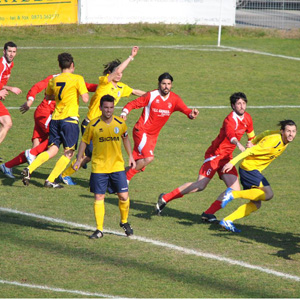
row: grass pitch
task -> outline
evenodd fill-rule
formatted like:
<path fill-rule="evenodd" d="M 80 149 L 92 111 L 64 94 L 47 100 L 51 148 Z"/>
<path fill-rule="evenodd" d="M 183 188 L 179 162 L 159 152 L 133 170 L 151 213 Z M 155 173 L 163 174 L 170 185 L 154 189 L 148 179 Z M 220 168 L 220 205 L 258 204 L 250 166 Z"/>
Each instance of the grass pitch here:
<path fill-rule="evenodd" d="M 19 47 L 9 84 L 20 87 L 23 91 L 21 96 L 10 95 L 5 102 L 13 118 L 13 126 L 0 148 L 1 156 L 8 160 L 31 146 L 30 140 L 33 127 L 33 108 L 23 115 L 15 108 L 23 104 L 27 92 L 31 85 L 47 76 L 59 72 L 56 55 L 66 50 L 74 56 L 77 73 L 83 75 L 86 81 L 97 83 L 105 63 L 116 58 L 123 60 L 129 56 L 132 45 L 140 45 L 140 53 L 124 72 L 123 81 L 134 88 L 148 91 L 157 87 L 157 77 L 164 72 L 170 72 L 174 78 L 173 91 L 181 96 L 188 106 L 200 106 L 200 116 L 192 122 L 179 113 L 174 113 L 161 132 L 155 151 L 155 159 L 143 174 L 138 174 L 130 184 L 131 207 L 129 216 L 136 238 L 125 238 L 119 226 L 119 214 L 116 196 L 106 196 L 105 237 L 94 242 L 87 238 L 95 224 L 93 213 L 93 196 L 88 189 L 89 169 L 79 171 L 73 178 L 79 184 L 59 190 L 43 189 L 43 184 L 58 157 L 48 162 L 34 172 L 29 188 L 22 185 L 20 173 L 24 166 L 14 168 L 15 181 L 0 175 L 1 208 L 0 213 L 0 292 L 1 298 L 40 298 L 111 297 L 116 296 L 134 298 L 298 298 L 300 293 L 299 216 L 299 137 L 294 141 L 283 155 L 264 171 L 276 195 L 258 211 L 235 223 L 243 231 L 237 235 L 223 231 L 216 225 L 208 225 L 201 222 L 200 215 L 226 186 L 215 176 L 205 191 L 184 197 L 168 204 L 160 218 L 154 214 L 154 206 L 160 193 L 169 191 L 185 182 L 196 180 L 206 150 L 217 134 L 225 116 L 230 112 L 229 97 L 233 92 L 244 91 L 248 97 L 248 112 L 252 115 L 256 133 L 275 128 L 279 120 L 291 118 L 299 125 L 299 61 L 290 59 L 216 48 L 217 29 L 185 26 L 95 26 L 61 26 L 26 28 L 2 28 L 1 44 L 12 39 Z M 270 32 L 226 29 L 223 41 L 225 45 L 245 48 L 297 57 L 299 49 L 295 37 L 285 38 L 275 32 Z M 245 201 L 237 200 L 216 214 L 220 220 Z M 127 123 L 131 130 L 142 111 L 132 111 Z M 85 117 L 87 109 L 82 103 L 81 118 Z M 132 98 L 120 100 L 119 105 L 123 105 Z M 35 103 L 43 99 L 40 94 Z"/>

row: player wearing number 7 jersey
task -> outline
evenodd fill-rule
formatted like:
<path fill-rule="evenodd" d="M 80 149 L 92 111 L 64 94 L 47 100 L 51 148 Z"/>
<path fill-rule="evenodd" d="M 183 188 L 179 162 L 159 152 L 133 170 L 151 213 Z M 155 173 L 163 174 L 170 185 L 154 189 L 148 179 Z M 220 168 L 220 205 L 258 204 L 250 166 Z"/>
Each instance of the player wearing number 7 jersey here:
<path fill-rule="evenodd" d="M 58 55 L 59 66 L 61 69 L 61 74 L 51 79 L 48 84 L 46 91 L 46 100 L 56 100 L 56 105 L 49 128 L 50 131 L 49 138 L 48 150 L 38 155 L 35 161 L 27 168 L 22 171 L 24 185 L 28 185 L 29 183 L 31 173 L 44 163 L 55 156 L 59 150 L 60 144 L 63 144 L 64 149 L 64 153 L 58 161 L 46 181 L 44 187 L 61 188 L 62 186 L 55 183 L 55 180 L 68 164 L 73 156 L 76 149 L 79 135 L 79 128 L 78 124 L 79 120 L 79 94 L 84 102 L 87 103 L 89 99 L 88 91 L 85 84 L 83 76 L 73 74 L 74 70 L 75 70 L 73 58 L 69 53 L 63 53 Z"/>

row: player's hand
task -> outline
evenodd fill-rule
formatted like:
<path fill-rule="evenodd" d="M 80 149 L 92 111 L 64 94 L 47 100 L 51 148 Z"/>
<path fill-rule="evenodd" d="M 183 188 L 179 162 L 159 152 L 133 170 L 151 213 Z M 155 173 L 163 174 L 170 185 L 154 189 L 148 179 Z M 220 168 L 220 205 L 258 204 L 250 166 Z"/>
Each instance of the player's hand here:
<path fill-rule="evenodd" d="M 254 146 L 254 144 L 250 141 L 248 141 L 246 145 L 246 148 L 250 148 Z"/>
<path fill-rule="evenodd" d="M 124 112 L 123 111 L 120 115 L 120 117 L 126 121 L 127 119 L 127 114 Z"/>
<path fill-rule="evenodd" d="M 23 114 L 28 111 L 31 105 L 28 105 L 27 100 L 21 107 L 20 105 L 20 109 L 19 109 L 22 114 Z M 30 101 L 31 103 L 33 102 L 31 101 Z"/>
<path fill-rule="evenodd" d="M 2 89 L 1 91 L 0 89 L 0 100 L 4 100 L 7 95 L 8 95 L 8 91 L 6 89 Z"/>
<path fill-rule="evenodd" d="M 72 168 L 76 171 L 78 171 L 80 167 L 81 163 L 80 161 L 76 160 L 76 161 Z"/>
<path fill-rule="evenodd" d="M 237 146 L 241 152 L 244 152 L 245 151 L 245 147 L 240 143 L 237 143 Z"/>
<path fill-rule="evenodd" d="M 222 171 L 223 173 L 227 173 L 228 172 L 233 168 L 233 164 L 232 164 L 229 162 L 223 166 Z"/>
<path fill-rule="evenodd" d="M 194 108 L 193 107 L 191 114 L 190 115 L 192 119 L 195 119 L 199 114 L 199 113 L 198 109 Z"/>
<path fill-rule="evenodd" d="M 134 46 L 132 49 L 131 56 L 134 57 L 137 55 L 139 48 L 138 46 Z"/>
<path fill-rule="evenodd" d="M 22 90 L 17 87 L 12 87 L 10 90 L 11 92 L 17 95 L 21 94 L 22 92 Z"/>
<path fill-rule="evenodd" d="M 132 156 L 129 158 L 129 165 L 131 169 L 135 169 L 136 165 L 136 161 L 134 160 Z"/>

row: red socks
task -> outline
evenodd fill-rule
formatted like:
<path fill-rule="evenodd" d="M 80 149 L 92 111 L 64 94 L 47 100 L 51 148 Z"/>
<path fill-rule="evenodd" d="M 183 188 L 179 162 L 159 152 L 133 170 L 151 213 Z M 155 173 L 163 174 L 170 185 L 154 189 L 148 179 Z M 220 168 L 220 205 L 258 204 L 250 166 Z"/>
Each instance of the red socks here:
<path fill-rule="evenodd" d="M 174 199 L 183 197 L 183 195 L 182 195 L 180 190 L 178 189 L 180 188 L 177 188 L 175 189 L 171 192 L 164 195 L 163 196 L 163 200 L 165 200 L 167 202 L 174 200 Z"/>
<path fill-rule="evenodd" d="M 5 165 L 7 168 L 11 168 L 24 163 L 28 161 L 27 160 L 25 156 L 25 151 L 22 152 L 17 156 L 11 160 L 5 163 Z"/>
<path fill-rule="evenodd" d="M 210 207 L 204 212 L 207 214 L 214 214 L 219 210 L 221 209 L 221 204 L 222 202 L 218 200 L 217 200 L 215 201 L 214 201 Z"/>

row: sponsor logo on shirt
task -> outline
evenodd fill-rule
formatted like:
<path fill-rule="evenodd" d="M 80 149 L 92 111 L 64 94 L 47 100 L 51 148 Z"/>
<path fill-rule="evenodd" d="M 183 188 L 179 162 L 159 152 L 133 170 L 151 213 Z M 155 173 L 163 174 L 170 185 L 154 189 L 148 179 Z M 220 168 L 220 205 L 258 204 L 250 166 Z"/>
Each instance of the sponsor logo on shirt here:
<path fill-rule="evenodd" d="M 119 141 L 119 137 L 100 137 L 99 140 L 99 142 L 106 142 L 113 141 L 111 142 L 115 141 Z"/>

